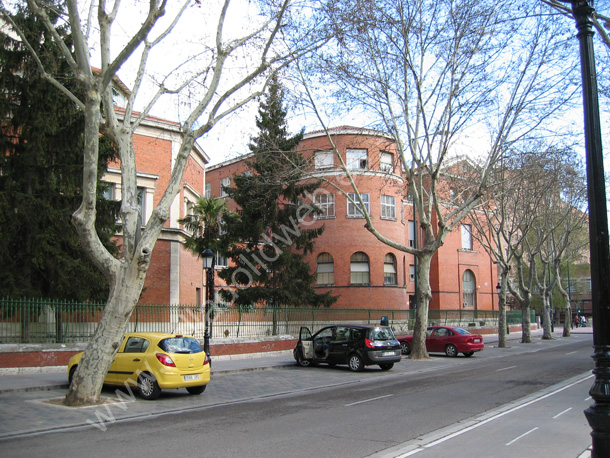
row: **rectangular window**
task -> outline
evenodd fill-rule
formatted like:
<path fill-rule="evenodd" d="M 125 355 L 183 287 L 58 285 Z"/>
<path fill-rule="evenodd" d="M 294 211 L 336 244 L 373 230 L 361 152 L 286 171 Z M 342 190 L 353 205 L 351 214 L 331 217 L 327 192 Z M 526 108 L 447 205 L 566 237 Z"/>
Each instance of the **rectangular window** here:
<path fill-rule="evenodd" d="M 218 253 L 216 253 L 215 266 L 217 268 L 225 268 L 229 266 L 229 261 L 227 257 L 223 256 Z"/>
<path fill-rule="evenodd" d="M 348 169 L 357 170 L 367 170 L 368 168 L 367 149 L 348 149 L 346 153 L 346 164 Z"/>
<path fill-rule="evenodd" d="M 226 189 L 230 187 L 231 183 L 231 181 L 230 177 L 225 177 L 227 178 L 222 178 L 220 182 L 220 197 L 226 197 L 227 195 Z"/>
<path fill-rule="evenodd" d="M 110 201 L 114 200 L 114 184 L 112 183 L 108 183 L 104 182 L 103 185 L 104 187 L 102 193 L 104 199 Z"/>
<path fill-rule="evenodd" d="M 472 238 L 472 230 L 471 225 L 467 224 L 463 224 L 461 227 L 462 243 L 462 249 L 467 250 L 471 250 L 473 249 Z"/>
<path fill-rule="evenodd" d="M 354 193 L 348 193 L 348 195 L 351 200 L 348 199 L 347 212 L 347 217 L 364 217 L 363 213 L 356 194 Z M 369 193 L 360 193 L 365 206 L 366 212 L 370 214 Z M 355 202 L 356 204 L 352 203 Z"/>
<path fill-rule="evenodd" d="M 333 218 L 335 217 L 335 198 L 334 194 L 319 194 L 315 196 L 315 206 L 323 212 L 315 217 L 322 219 Z"/>
<path fill-rule="evenodd" d="M 211 183 L 206 183 L 205 186 L 205 197 L 209 199 L 210 198 L 212 197 L 211 188 Z"/>
<path fill-rule="evenodd" d="M 394 171 L 394 161 L 393 157 L 394 157 L 392 153 L 382 152 L 381 151 L 380 158 L 380 170 L 384 172 L 391 173 L 395 172 Z"/>
<path fill-rule="evenodd" d="M 146 202 L 145 198 L 146 194 L 146 189 L 142 187 L 137 187 L 137 199 L 140 212 L 141 222 L 140 224 L 143 225 L 146 223 Z"/>
<path fill-rule="evenodd" d="M 414 248 L 415 248 L 415 221 L 409 219 L 408 224 L 408 233 L 409 247 Z"/>
<path fill-rule="evenodd" d="M 381 195 L 381 218 L 387 219 L 391 219 L 396 220 L 396 214 L 395 197 L 385 195 Z"/>
<path fill-rule="evenodd" d="M 316 170 L 330 168 L 334 167 L 334 156 L 333 151 L 319 151 L 315 153 L 314 160 L 314 165 Z"/>
<path fill-rule="evenodd" d="M 415 265 L 410 265 L 409 268 L 409 278 L 410 282 L 415 282 Z"/>

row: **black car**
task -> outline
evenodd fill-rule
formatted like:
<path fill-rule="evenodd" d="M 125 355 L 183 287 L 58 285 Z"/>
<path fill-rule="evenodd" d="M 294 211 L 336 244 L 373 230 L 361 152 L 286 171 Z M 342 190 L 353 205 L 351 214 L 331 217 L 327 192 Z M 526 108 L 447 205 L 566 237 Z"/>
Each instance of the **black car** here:
<path fill-rule="evenodd" d="M 294 357 L 300 366 L 306 367 L 318 363 L 326 363 L 330 365 L 347 364 L 352 371 L 360 371 L 369 365 L 379 365 L 382 370 L 390 370 L 395 363 L 401 361 L 401 348 L 391 328 L 386 326 L 362 325 L 333 325 L 322 328 L 312 336 L 311 331 L 306 327 L 301 327 L 299 340 L 294 350 Z"/>

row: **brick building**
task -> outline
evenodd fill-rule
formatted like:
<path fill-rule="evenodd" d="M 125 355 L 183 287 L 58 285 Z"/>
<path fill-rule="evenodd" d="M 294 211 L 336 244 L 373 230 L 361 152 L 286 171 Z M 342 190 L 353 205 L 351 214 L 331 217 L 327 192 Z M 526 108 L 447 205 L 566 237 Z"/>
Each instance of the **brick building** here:
<path fill-rule="evenodd" d="M 170 218 L 166 223 L 152 253 L 151 263 L 140 300 L 141 304 L 200 304 L 202 299 L 203 283 L 202 261 L 185 249 L 183 243 L 186 233 L 178 221 L 186 215 L 188 210 L 203 194 L 205 178 L 205 165 L 209 162 L 209 158 L 202 149 L 195 144 L 184 173 L 181 189 L 170 210 Z M 167 186 L 174 159 L 181 142 L 180 127 L 178 123 L 148 116 L 137 130 L 133 138 L 136 157 L 138 194 L 143 223 L 147 221 L 155 207 L 159 202 Z M 121 177 L 119 164 L 109 164 L 103 180 L 113 184 L 108 192 L 108 199 L 121 200 Z"/>
<path fill-rule="evenodd" d="M 323 210 L 310 227 L 325 225 L 325 231 L 315 242 L 315 252 L 307 258 L 312 271 L 318 274 L 316 288 L 321 292 L 330 291 L 339 298 L 334 308 L 407 309 L 414 303 L 415 283 L 415 264 L 413 256 L 379 242 L 364 226 L 366 221 L 359 211 L 359 204 L 348 199 L 337 187 L 356 200 L 353 190 L 334 153 L 326 133 L 314 132 L 305 135 L 299 146 L 301 154 L 310 160 L 313 175 L 324 180 L 320 190 L 313 195 L 310 202 Z M 406 245 L 416 243 L 413 203 L 408 199 L 406 182 L 402 172 L 394 140 L 383 133 L 375 130 L 341 127 L 330 130 L 332 141 L 351 172 L 377 230 L 390 239 Z M 468 227 L 464 225 L 451 234 L 434 258 L 431 268 L 432 299 L 430 309 L 463 309 L 498 310 L 498 301 L 496 291 L 497 271 L 490 258 L 471 235 Z M 206 170 L 206 195 L 210 197 L 224 197 L 223 186 L 232 186 L 232 176 L 248 171 L 247 161 L 252 155 L 246 155 L 211 167 Z"/>

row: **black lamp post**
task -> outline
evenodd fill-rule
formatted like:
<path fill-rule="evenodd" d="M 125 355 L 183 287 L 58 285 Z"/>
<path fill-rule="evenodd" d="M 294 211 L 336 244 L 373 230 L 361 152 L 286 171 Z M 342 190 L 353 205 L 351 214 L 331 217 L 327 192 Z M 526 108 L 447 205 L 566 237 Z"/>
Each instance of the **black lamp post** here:
<path fill-rule="evenodd" d="M 206 272 L 205 316 L 204 338 L 204 350 L 206 355 L 210 356 L 210 330 L 211 326 L 210 319 L 210 312 L 209 308 L 210 304 L 214 302 L 214 263 L 215 257 L 213 252 L 208 247 L 201 255 L 203 262 L 203 267 Z"/>
<path fill-rule="evenodd" d="M 588 0 L 570 0 L 578 32 L 582 78 L 589 210 L 589 233 L 593 319 L 594 369 L 595 381 L 589 392 L 595 402 L 584 413 L 592 429 L 592 457 L 597 458 L 610 457 L 610 254 L 607 211 L 600 122 L 593 42 L 593 2 Z"/>

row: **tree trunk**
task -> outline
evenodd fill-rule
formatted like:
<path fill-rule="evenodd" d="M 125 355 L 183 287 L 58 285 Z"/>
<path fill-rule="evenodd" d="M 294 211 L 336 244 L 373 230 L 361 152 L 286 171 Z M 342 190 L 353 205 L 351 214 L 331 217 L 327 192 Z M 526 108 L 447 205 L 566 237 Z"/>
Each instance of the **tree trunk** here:
<path fill-rule="evenodd" d="M 429 357 L 425 344 L 426 332 L 428 324 L 428 314 L 429 304 L 432 297 L 429 277 L 432 254 L 425 254 L 418 257 L 418 268 L 417 275 L 418 287 L 416 301 L 417 299 L 417 306 L 411 353 L 410 358 L 415 360 L 428 359 Z"/>
<path fill-rule="evenodd" d="M 75 406 L 92 403 L 98 403 L 103 382 L 117 351 L 121 344 L 125 330 L 132 312 L 139 298 L 143 285 L 145 274 L 138 269 L 138 263 L 134 261 L 129 267 L 121 270 L 112 290 L 93 338 L 89 343 L 79 364 L 70 387 L 63 402 L 66 406 Z"/>
<path fill-rule="evenodd" d="M 543 333 L 542 340 L 553 340 L 551 325 L 550 303 L 548 290 L 542 294 L 543 302 Z"/>
<path fill-rule="evenodd" d="M 532 343 L 531 336 L 531 327 L 530 312 L 531 294 L 528 293 L 526 299 L 522 303 L 522 338 L 521 343 Z"/>

